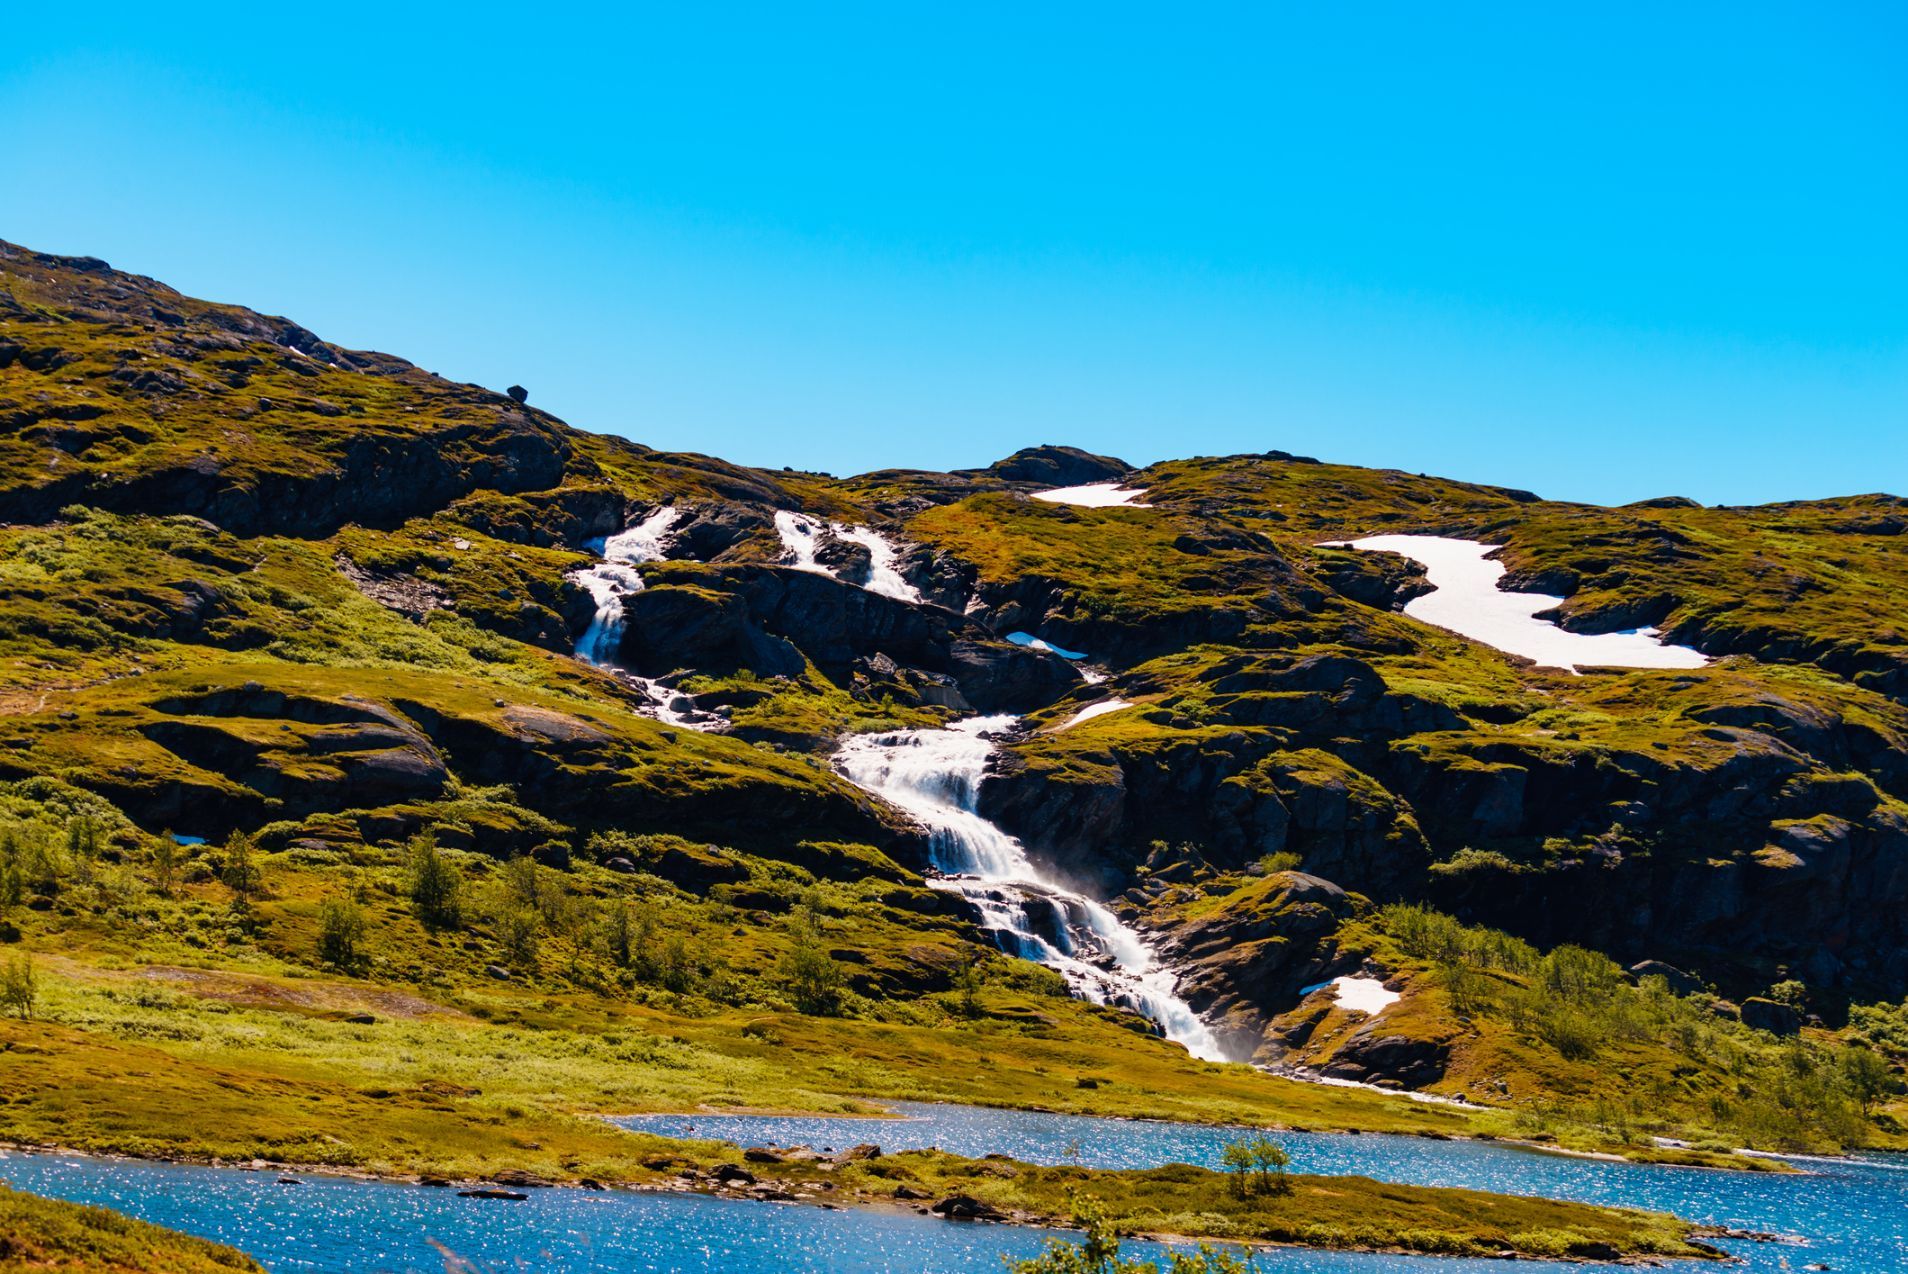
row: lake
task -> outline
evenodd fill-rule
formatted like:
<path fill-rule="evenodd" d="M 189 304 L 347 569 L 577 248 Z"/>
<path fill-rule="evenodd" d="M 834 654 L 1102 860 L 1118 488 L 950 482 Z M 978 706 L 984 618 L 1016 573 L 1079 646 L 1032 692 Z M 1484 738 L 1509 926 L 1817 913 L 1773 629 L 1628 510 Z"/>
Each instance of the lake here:
<path fill-rule="evenodd" d="M 1723 1243 L 1756 1270 L 1798 1269 L 1808 1262 L 1825 1262 L 1838 1270 L 1908 1271 L 1908 1156 L 1798 1161 L 1805 1174 L 1746 1173 L 1605 1162 L 1486 1142 L 1450 1141 L 1405 1136 L 1281 1133 L 1276 1137 L 1292 1155 L 1294 1172 L 1361 1175 L 1402 1183 L 1463 1187 L 1665 1211 L 1705 1223 L 1806 1237 L 1807 1247 L 1737 1242 Z M 1003 1153 L 1028 1162 L 1132 1169 L 1177 1161 L 1218 1168 L 1220 1153 L 1239 1130 L 1153 1121 L 1120 1120 L 947 1105 L 892 1103 L 900 1119 L 731 1116 L 647 1116 L 618 1120 L 625 1126 L 666 1135 L 786 1145 L 848 1146 L 865 1140 L 889 1150 L 934 1147 L 961 1154 Z"/>
<path fill-rule="evenodd" d="M 533 1190 L 527 1203 L 468 1200 L 442 1189 L 311 1176 L 300 1186 L 276 1185 L 276 1173 L 54 1155 L 0 1154 L 0 1178 L 31 1192 L 103 1206 L 243 1248 L 275 1271 L 443 1272 L 448 1266 L 436 1243 L 477 1270 L 724 1272 L 739 1274 L 997 1271 L 1003 1256 L 1032 1254 L 1046 1235 L 1026 1229 L 945 1222 L 903 1211 L 861 1211 L 615 1191 Z M 1393 1181 L 1470 1187 L 1657 1209 L 1716 1224 L 1801 1235 L 1807 1246 L 1728 1242 L 1750 1271 L 1796 1270 L 1817 1261 L 1840 1271 L 1908 1272 L 1908 1164 L 1895 1157 L 1806 1162 L 1807 1175 L 1750 1174 L 1619 1164 L 1546 1154 L 1495 1144 L 1393 1136 L 1280 1133 L 1298 1171 L 1360 1174 Z M 1004 1153 L 1031 1162 L 1134 1168 L 1175 1161 L 1211 1165 L 1237 1130 L 941 1105 L 896 1104 L 897 1119 L 731 1116 L 642 1116 L 618 1121 L 643 1131 L 737 1142 L 841 1148 L 867 1140 L 891 1150 L 932 1146 L 964 1154 Z M 1261 1255 L 1261 1267 L 1279 1274 L 1456 1274 L 1586 1267 L 1280 1250 Z M 1132 1244 L 1135 1255 L 1160 1250 Z"/>

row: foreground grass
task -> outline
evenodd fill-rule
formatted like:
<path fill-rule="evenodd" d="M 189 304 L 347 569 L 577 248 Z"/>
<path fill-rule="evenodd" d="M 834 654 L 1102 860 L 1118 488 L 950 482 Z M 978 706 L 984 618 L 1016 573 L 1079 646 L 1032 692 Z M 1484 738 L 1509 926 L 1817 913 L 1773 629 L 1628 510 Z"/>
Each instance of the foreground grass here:
<path fill-rule="evenodd" d="M 442 1005 L 372 985 L 171 968 L 108 970 L 68 964 L 66 976 L 43 975 L 45 1021 L 0 1023 L 0 1137 L 148 1156 L 322 1162 L 380 1172 L 480 1176 L 513 1167 L 548 1175 L 627 1179 L 626 1136 L 590 1115 L 706 1107 L 873 1113 L 869 1099 L 940 1100 L 1206 1122 L 1462 1135 L 1473 1118 L 1464 1111 L 1275 1079 L 1244 1067 L 1200 1063 L 1174 1047 L 1088 1017 L 1035 1030 L 1001 1019 L 935 1029 L 781 1014 L 726 1013 L 695 1017 L 582 999 L 506 992 L 464 993 Z M 368 1011 L 369 1025 L 343 1020 Z"/>
<path fill-rule="evenodd" d="M 216 1271 L 259 1271 L 261 1267 L 237 1250 L 130 1219 L 112 1211 L 41 1198 L 14 1190 L 0 1182 L 0 1271 L 91 1271 L 100 1274 L 211 1274 Z"/>

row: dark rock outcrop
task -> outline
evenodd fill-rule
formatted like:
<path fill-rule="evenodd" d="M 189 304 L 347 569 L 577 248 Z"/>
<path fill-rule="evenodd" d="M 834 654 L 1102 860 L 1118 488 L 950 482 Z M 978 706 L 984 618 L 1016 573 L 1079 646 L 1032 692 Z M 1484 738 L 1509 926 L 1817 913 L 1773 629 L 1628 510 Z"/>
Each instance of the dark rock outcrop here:
<path fill-rule="evenodd" d="M 628 599 L 621 663 L 649 676 L 689 669 L 721 674 L 746 668 L 762 676 L 799 676 L 810 662 L 838 686 L 853 687 L 859 661 L 884 656 L 893 666 L 950 678 L 967 704 L 980 711 L 1025 711 L 1050 703 L 1077 684 L 1077 674 L 1058 656 L 1002 642 L 955 613 L 898 601 L 814 572 L 759 566 L 706 567 L 674 563 L 651 574 L 651 586 Z"/>
<path fill-rule="evenodd" d="M 1048 487 L 1069 487 L 1119 479 L 1132 471 L 1132 466 L 1116 458 L 1097 455 L 1069 446 L 1043 445 L 1023 449 L 989 467 L 988 472 L 1007 481 L 1033 483 Z"/>
<path fill-rule="evenodd" d="M 1450 1040 L 1391 1033 L 1381 1017 L 1355 1031 L 1319 1070 L 1329 1077 L 1372 1083 L 1391 1081 L 1406 1089 L 1419 1089 L 1442 1078 L 1449 1060 Z"/>
<path fill-rule="evenodd" d="M 1356 902 L 1333 882 L 1301 872 L 1284 872 L 1224 906 L 1187 923 L 1162 931 L 1163 953 L 1179 975 L 1178 991 L 1213 1027 L 1224 1046 L 1237 1056 L 1251 1057 L 1264 1045 L 1271 1021 L 1298 1003 L 1300 989 L 1354 968 L 1353 961 L 1340 955 L 1334 936 L 1340 924 L 1355 912 Z M 1273 1057 L 1303 1040 L 1274 1041 Z"/>
<path fill-rule="evenodd" d="M 991 1205 L 967 1195 L 957 1194 L 942 1199 L 934 1203 L 930 1210 L 935 1214 L 951 1220 L 1005 1221 L 1007 1216 Z"/>
<path fill-rule="evenodd" d="M 1644 960 L 1631 965 L 1627 971 L 1636 980 L 1653 977 L 1662 978 L 1671 993 L 1682 997 L 1702 992 L 1703 986 L 1700 980 L 1676 967 L 1658 960 Z"/>
<path fill-rule="evenodd" d="M 1742 1001 L 1740 1008 L 1740 1019 L 1744 1025 L 1785 1037 L 1799 1034 L 1802 1024 L 1801 1014 L 1789 1005 L 1762 997 L 1750 997 Z"/>

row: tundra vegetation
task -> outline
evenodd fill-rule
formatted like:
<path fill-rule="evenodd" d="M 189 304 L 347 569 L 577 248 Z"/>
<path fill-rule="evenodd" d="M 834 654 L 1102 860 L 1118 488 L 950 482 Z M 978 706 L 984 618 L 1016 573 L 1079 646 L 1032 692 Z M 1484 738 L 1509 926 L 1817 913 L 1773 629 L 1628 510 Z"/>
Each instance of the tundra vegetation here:
<path fill-rule="evenodd" d="M 53 1270 L 82 1270 L 118 1274 L 261 1274 L 262 1268 L 250 1258 L 231 1248 L 135 1221 L 108 1210 L 35 1197 L 0 1184 L 0 1268 L 24 1271 Z"/>
<path fill-rule="evenodd" d="M 882 1098 L 948 1100 L 1285 1128 L 1517 1136 L 1652 1158 L 1753 1167 L 1728 1150 L 1898 1146 L 1908 1031 L 1908 574 L 1904 501 L 1880 494 L 1741 510 L 1662 500 L 1615 510 L 1549 503 L 1522 492 L 1273 454 L 1129 465 L 1066 448 L 1035 447 L 981 470 L 857 476 L 761 471 L 579 430 L 513 399 L 95 263 L 0 244 L 0 1139 L 87 1149 L 477 1177 L 503 1170 L 641 1184 L 719 1155 L 620 1132 L 596 1114 L 705 1107 L 870 1112 Z M 957 898 L 935 888 L 921 831 L 835 774 L 827 758 L 847 734 L 937 724 L 980 711 L 1021 716 L 976 800 L 1040 862 L 1149 934 L 1236 1058 L 1468 1098 L 1437 1106 L 1192 1059 L 1131 1012 L 1074 999 L 1054 971 L 1000 953 Z M 1233 1173 L 1032 1169 L 992 1180 L 964 1160 L 890 1157 L 930 1187 L 1057 1219 L 1090 1194 L 1114 1231 L 1458 1251 L 1680 1250 L 1674 1224 L 1531 1200 L 1510 1232 L 1457 1191 L 1342 1203 L 1249 1151 Z M 1558 616 L 1586 631 L 1653 623 L 1716 658 L 1694 671 L 1542 670 L 1399 614 L 1424 581 L 1403 559 L 1324 546 L 1375 532 L 1457 534 L 1504 544 L 1513 583 L 1566 597 Z M 680 510 L 664 562 L 645 565 L 614 655 L 649 684 L 572 656 L 597 606 L 576 579 L 598 539 L 667 504 Z M 881 530 L 922 605 L 867 593 L 867 548 L 825 532 L 818 575 L 781 566 L 777 510 Z M 1041 488 L 1119 480 L 1152 507 L 1081 508 L 1028 499 Z M 1305 989 L 1357 973 L 1401 994 L 1374 1018 Z M 1101 680 L 1005 638 L 1016 632 L 1082 653 Z M 1064 727 L 1083 706 L 1114 696 L 1131 706 Z M 704 728 L 656 712 L 658 686 Z"/>

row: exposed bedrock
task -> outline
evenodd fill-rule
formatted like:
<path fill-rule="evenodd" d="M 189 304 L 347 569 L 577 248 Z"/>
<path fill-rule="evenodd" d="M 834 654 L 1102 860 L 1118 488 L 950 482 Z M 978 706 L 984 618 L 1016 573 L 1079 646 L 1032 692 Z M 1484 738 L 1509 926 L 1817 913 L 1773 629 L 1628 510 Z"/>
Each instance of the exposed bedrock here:
<path fill-rule="evenodd" d="M 986 471 L 1006 481 L 1033 483 L 1046 487 L 1069 487 L 1116 480 L 1132 472 L 1132 466 L 1116 458 L 1099 455 L 1069 446 L 1041 445 L 1022 449 L 990 466 Z"/>
<path fill-rule="evenodd" d="M 1364 893 L 1386 894 L 1418 876 L 1431 858 L 1404 805 L 1371 776 L 1322 746 L 1341 738 L 1368 739 L 1457 723 L 1448 710 L 1413 696 L 1390 693 L 1368 664 L 1345 656 L 1240 655 L 1220 661 L 1210 673 L 1210 714 L 1220 724 L 1196 727 L 1167 708 L 1141 709 L 1159 729 L 1128 735 L 1101 749 L 1064 745 L 1065 735 L 1035 739 L 1006 751 L 981 791 L 982 811 L 1022 837 L 1031 851 L 1068 877 L 1116 891 L 1155 840 L 1196 843 L 1215 866 L 1234 869 L 1270 852 L 1300 851 L 1314 869 Z"/>
<path fill-rule="evenodd" d="M 1422 563 L 1397 553 L 1375 553 L 1352 549 L 1320 548 L 1315 551 L 1313 571 L 1315 577 L 1341 595 L 1368 606 L 1390 611 L 1400 611 L 1411 599 L 1433 591 Z"/>
<path fill-rule="evenodd" d="M 186 828 L 209 837 L 274 821 L 335 813 L 356 820 L 369 836 L 400 837 L 432 825 L 431 802 L 451 794 L 455 786 L 508 785 L 527 807 L 568 825 L 692 835 L 778 857 L 817 852 L 808 842 L 838 841 L 879 846 L 904 865 L 925 866 L 928 854 L 917 832 L 900 826 L 845 781 L 755 765 L 751 748 L 713 739 L 689 782 L 681 767 L 655 764 L 658 750 L 675 744 L 661 732 L 613 727 L 572 713 L 528 704 L 453 707 L 401 697 L 380 701 L 354 695 L 326 698 L 249 684 L 157 699 L 145 708 L 153 717 L 135 726 L 138 736 L 175 760 L 113 767 L 88 784 L 145 826 Z M 472 846 L 498 853 L 532 848 L 501 828 L 499 838 Z"/>
<path fill-rule="evenodd" d="M 1247 606 L 1222 603 L 1152 615 L 1097 611 L 1080 604 L 1058 581 L 1030 574 L 1006 583 L 977 584 L 972 617 L 997 634 L 1023 630 L 1098 660 L 1131 665 L 1170 651 L 1205 643 L 1225 643 L 1239 639 L 1254 621 L 1266 618 Z"/>
<path fill-rule="evenodd" d="M 1210 702 L 1233 727 L 1174 728 L 1166 709 L 1139 709 L 1157 729 L 1108 732 L 1099 748 L 1039 735 L 1007 749 L 981 790 L 981 811 L 1014 833 L 1055 873 L 1107 896 L 1127 889 L 1154 841 L 1192 843 L 1214 869 L 1233 870 L 1268 852 L 1298 852 L 1306 870 L 1373 898 L 1424 897 L 1463 916 L 1547 944 L 1577 941 L 1627 959 L 1671 958 L 1719 982 L 1764 985 L 1779 965 L 1817 986 L 1897 996 L 1908 989 L 1908 818 L 1887 790 L 1899 790 L 1901 756 L 1875 728 L 1768 697 L 1691 709 L 1695 719 L 1756 721 L 1769 729 L 1709 724 L 1673 753 L 1478 730 L 1436 705 L 1390 693 L 1355 660 L 1329 656 L 1284 665 L 1266 659 L 1215 677 Z M 1445 726 L 1427 735 L 1409 730 L 1418 718 Z"/>
<path fill-rule="evenodd" d="M 571 445 L 551 419 L 510 406 L 481 413 L 486 417 L 419 433 L 378 431 L 373 425 L 343 441 L 308 471 L 231 473 L 217 456 L 203 454 L 127 477 L 86 469 L 50 483 L 4 491 L 10 519 L 48 522 L 66 505 L 82 504 L 119 512 L 195 515 L 240 536 L 275 534 L 311 537 L 329 535 L 348 523 L 385 528 L 433 512 L 481 488 L 508 493 L 542 491 L 562 482 Z"/>
<path fill-rule="evenodd" d="M 1357 903 L 1336 884 L 1308 873 L 1282 871 L 1232 904 L 1166 932 L 1160 954 L 1179 973 L 1178 991 L 1238 1056 L 1252 1056 L 1262 1047 L 1273 1020 L 1299 1002 L 1301 989 L 1357 968 L 1357 957 L 1340 952 L 1335 937 L 1338 926 L 1352 915 Z"/>
<path fill-rule="evenodd" d="M 453 517 L 471 528 L 496 539 L 541 547 L 579 547 L 587 541 L 615 534 L 638 520 L 646 510 L 632 505 L 621 492 L 606 486 L 566 486 L 555 489 L 525 493 L 507 501 L 481 496 L 460 501 L 449 510 Z"/>
<path fill-rule="evenodd" d="M 995 640 L 985 629 L 951 611 L 908 604 L 817 573 L 777 567 L 672 563 L 651 570 L 649 587 L 627 599 L 621 662 L 646 675 L 661 675 L 685 669 L 720 674 L 746 669 L 762 676 L 800 676 L 809 662 L 834 683 L 848 688 L 874 659 L 945 680 L 977 712 L 1025 712 L 1049 704 L 1078 684 L 1078 674 L 1060 657 Z"/>
<path fill-rule="evenodd" d="M 703 562 L 724 561 L 732 553 L 751 543 L 768 544 L 775 540 L 772 506 L 725 501 L 688 504 L 670 532 L 669 556 Z"/>
<path fill-rule="evenodd" d="M 1745 829 L 1739 844 L 1756 846 L 1743 852 L 1702 849 L 1717 830 L 1701 823 L 1669 828 L 1649 849 L 1570 856 L 1537 870 L 1482 863 L 1456 876 L 1433 878 L 1426 891 L 1431 901 L 1483 923 L 1509 929 L 1541 943 L 1572 941 L 1607 949 L 1622 958 L 1665 955 L 1726 985 L 1764 985 L 1778 965 L 1815 986 L 1897 998 L 1908 985 L 1908 922 L 1908 821 L 1893 811 L 1878 811 L 1860 825 L 1832 816 L 1769 823 L 1758 832 Z"/>

